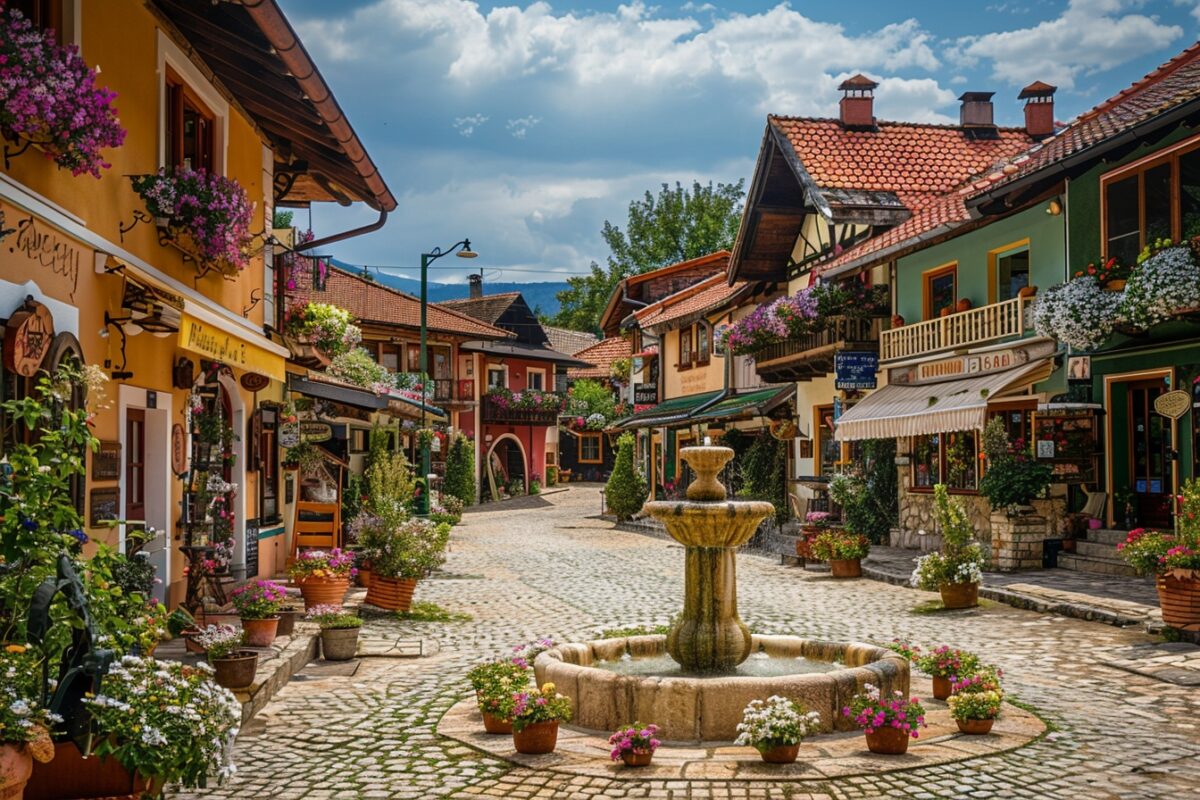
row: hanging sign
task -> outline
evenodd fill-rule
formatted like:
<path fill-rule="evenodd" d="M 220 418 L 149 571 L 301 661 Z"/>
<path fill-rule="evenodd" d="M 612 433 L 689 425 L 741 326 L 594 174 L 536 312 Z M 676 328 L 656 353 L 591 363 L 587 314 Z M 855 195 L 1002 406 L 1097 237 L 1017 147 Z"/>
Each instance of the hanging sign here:
<path fill-rule="evenodd" d="M 279 446 L 286 448 L 291 448 L 300 444 L 301 436 L 300 425 L 296 423 L 282 425 L 279 429 L 278 434 Z"/>
<path fill-rule="evenodd" d="M 182 475 L 187 471 L 188 461 L 188 456 L 186 442 L 186 436 L 183 425 L 179 423 L 175 423 L 172 428 L 171 450 L 172 458 L 172 470 L 177 475 Z"/>
<path fill-rule="evenodd" d="M 657 384 L 653 383 L 639 383 L 634 385 L 634 405 L 653 405 L 658 403 L 658 391 Z"/>
<path fill-rule="evenodd" d="M 1191 398 L 1188 392 L 1181 390 L 1175 390 L 1163 394 L 1157 397 L 1154 402 L 1154 410 L 1159 414 L 1174 420 L 1181 418 L 1189 409 L 1191 405 Z"/>
<path fill-rule="evenodd" d="M 260 373 L 248 372 L 242 375 L 239 382 L 242 388 L 253 393 L 256 393 L 264 389 L 269 385 L 270 381 L 269 377 Z"/>
<path fill-rule="evenodd" d="M 835 354 L 835 388 L 840 390 L 845 389 L 859 390 L 864 389 L 873 389 L 877 387 L 878 354 L 870 351 L 840 351 Z"/>
<path fill-rule="evenodd" d="M 317 443 L 327 441 L 331 439 L 333 435 L 332 426 L 327 423 L 308 421 L 302 421 L 299 425 L 299 432 L 301 437 L 304 441 Z"/>
<path fill-rule="evenodd" d="M 46 306 L 28 298 L 18 311 L 12 314 L 5 327 L 3 346 L 3 362 L 6 369 L 24 377 L 31 377 L 36 374 L 51 346 L 54 336 L 53 320 L 51 312 Z"/>

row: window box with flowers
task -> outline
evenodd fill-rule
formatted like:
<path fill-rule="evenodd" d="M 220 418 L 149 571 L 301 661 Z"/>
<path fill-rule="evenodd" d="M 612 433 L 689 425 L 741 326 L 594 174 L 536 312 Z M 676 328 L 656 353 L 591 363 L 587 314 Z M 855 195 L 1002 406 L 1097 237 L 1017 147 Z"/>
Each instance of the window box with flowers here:
<path fill-rule="evenodd" d="M 237 181 L 200 169 L 176 168 L 160 168 L 156 173 L 132 177 L 133 189 L 141 198 L 159 230 L 160 242 L 174 247 L 196 262 L 201 276 L 214 270 L 226 277 L 234 277 L 247 266 L 252 210 L 245 191 Z"/>
<path fill-rule="evenodd" d="M 331 304 L 309 302 L 304 305 L 296 305 L 285 313 L 283 334 L 293 352 L 299 357 L 316 359 L 327 366 L 335 358 L 355 351 L 361 340 L 361 331 L 353 322 L 353 316 L 346 310 Z"/>
<path fill-rule="evenodd" d="M 95 85 L 96 71 L 91 70 L 79 55 L 75 45 L 59 45 L 52 31 L 40 31 L 15 7 L 2 10 L 0 44 L 0 131 L 6 141 L 16 143 L 16 150 L 4 149 L 5 168 L 11 158 L 32 146 L 41 151 L 59 166 L 77 175 L 86 173 L 99 178 L 102 170 L 111 166 L 101 156 L 101 149 L 120 147 L 127 132 L 121 127 L 113 101 L 116 92 Z"/>
<path fill-rule="evenodd" d="M 532 390 L 513 392 L 502 387 L 494 387 L 484 397 L 484 421 L 492 423 L 514 423 L 544 425 L 555 425 L 564 405 L 564 397 L 557 393 Z"/>

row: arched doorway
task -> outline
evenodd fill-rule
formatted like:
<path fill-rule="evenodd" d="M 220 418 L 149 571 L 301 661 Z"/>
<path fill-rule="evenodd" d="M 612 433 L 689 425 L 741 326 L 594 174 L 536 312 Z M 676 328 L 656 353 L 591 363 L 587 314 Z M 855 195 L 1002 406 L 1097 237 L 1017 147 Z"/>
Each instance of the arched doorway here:
<path fill-rule="evenodd" d="M 505 433 L 496 438 L 490 445 L 483 465 L 484 477 L 482 483 L 487 497 L 498 500 L 505 487 L 519 480 L 523 490 L 527 494 L 528 488 L 529 463 L 524 444 L 519 438 L 510 433 Z"/>

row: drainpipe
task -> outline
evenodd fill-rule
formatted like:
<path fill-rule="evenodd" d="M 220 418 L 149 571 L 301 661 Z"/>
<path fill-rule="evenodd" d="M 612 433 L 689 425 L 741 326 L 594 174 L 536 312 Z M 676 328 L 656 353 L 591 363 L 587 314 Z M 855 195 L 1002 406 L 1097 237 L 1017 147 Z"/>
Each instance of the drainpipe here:
<path fill-rule="evenodd" d="M 302 243 L 293 248 L 294 252 L 300 252 L 314 249 L 323 246 L 377 231 L 383 227 L 388 217 L 388 211 L 380 210 L 378 219 L 373 223 L 314 240 L 306 243 Z"/>

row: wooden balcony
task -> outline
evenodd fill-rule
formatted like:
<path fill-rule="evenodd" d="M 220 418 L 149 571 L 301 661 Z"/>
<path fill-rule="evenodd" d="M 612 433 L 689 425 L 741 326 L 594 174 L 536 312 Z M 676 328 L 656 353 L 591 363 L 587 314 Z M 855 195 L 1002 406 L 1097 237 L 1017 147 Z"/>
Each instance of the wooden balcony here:
<path fill-rule="evenodd" d="M 483 423 L 491 424 L 550 426 L 557 425 L 559 410 L 504 408 L 497 404 L 495 398 L 485 395 L 483 399 Z"/>
<path fill-rule="evenodd" d="M 1029 314 L 1034 298 L 1018 297 L 1010 300 L 884 331 L 880 338 L 880 362 L 887 362 L 914 358 L 943 351 L 979 345 L 1011 337 L 1021 337 L 1032 330 Z"/>
<path fill-rule="evenodd" d="M 840 350 L 878 351 L 883 318 L 832 317 L 824 330 L 767 346 L 754 353 L 756 371 L 760 378 L 769 383 L 810 380 L 833 372 L 835 354 Z"/>

